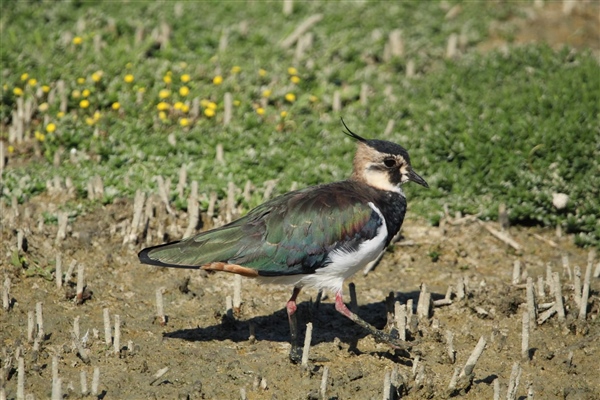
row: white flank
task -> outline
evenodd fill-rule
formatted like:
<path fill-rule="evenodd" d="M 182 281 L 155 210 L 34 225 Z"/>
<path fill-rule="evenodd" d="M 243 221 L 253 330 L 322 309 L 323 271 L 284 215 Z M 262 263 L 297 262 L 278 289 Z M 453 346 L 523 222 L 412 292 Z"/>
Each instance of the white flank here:
<path fill-rule="evenodd" d="M 296 287 L 304 287 L 320 289 L 326 289 L 336 292 L 341 290 L 343 285 L 344 280 L 353 275 L 379 256 L 384 249 L 384 245 L 388 234 L 384 216 L 380 211 L 372 202 L 367 203 L 379 216 L 382 222 L 378 229 L 375 237 L 360 244 L 357 250 L 353 252 L 348 252 L 341 250 L 333 252 L 329 257 L 330 262 L 327 266 L 317 269 L 315 273 L 311 274 L 268 277 L 257 277 L 261 281 L 267 283 L 293 285 Z"/>

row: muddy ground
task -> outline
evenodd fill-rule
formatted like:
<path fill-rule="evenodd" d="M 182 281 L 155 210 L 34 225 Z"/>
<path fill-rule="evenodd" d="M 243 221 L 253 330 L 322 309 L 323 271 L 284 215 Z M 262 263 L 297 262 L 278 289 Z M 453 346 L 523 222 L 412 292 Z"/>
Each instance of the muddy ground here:
<path fill-rule="evenodd" d="M 13 363 L 3 371 L 7 398 L 16 398 L 18 374 L 15 352 L 20 351 L 25 367 L 25 393 L 49 399 L 52 388 L 52 357 L 57 355 L 63 395 L 68 399 L 81 396 L 80 373 L 86 371 L 89 391 L 95 366 L 101 371 L 97 398 L 132 399 L 160 398 L 221 399 L 240 398 L 242 389 L 249 399 L 288 399 L 321 398 L 321 380 L 325 366 L 329 368 L 325 398 L 353 399 L 382 398 L 385 374 L 398 369 L 393 391 L 405 398 L 439 398 L 451 395 L 448 386 L 455 369 L 463 366 L 482 335 L 488 343 L 474 370 L 471 384 L 460 381 L 453 395 L 469 399 L 492 398 L 496 379 L 504 399 L 514 363 L 522 368 L 516 398 L 526 396 L 529 387 L 538 399 L 600 399 L 600 369 L 599 279 L 592 279 L 586 322 L 578 322 L 573 286 L 575 265 L 585 272 L 589 252 L 573 245 L 572 236 L 557 237 L 553 229 L 511 227 L 508 233 L 522 248 L 519 252 L 491 235 L 484 225 L 472 218 L 446 218 L 439 228 L 409 217 L 405 223 L 402 238 L 369 275 L 358 274 L 353 278 L 358 294 L 358 314 L 377 327 L 387 329 L 386 298 L 390 292 L 404 305 L 411 298 L 416 309 L 421 283 L 426 283 L 435 301 L 444 297 L 449 285 L 454 287 L 451 305 L 433 307 L 430 317 L 409 323 L 409 341 L 419 340 L 409 355 L 377 342 L 336 311 L 329 295 L 316 304 L 317 293 L 308 289 L 299 296 L 299 321 L 313 320 L 314 328 L 308 368 L 290 363 L 287 319 L 284 306 L 292 290 L 277 286 L 263 286 L 246 277 L 242 282 L 242 307 L 231 316 L 226 314 L 226 296 L 233 296 L 234 276 L 140 265 L 135 254 L 146 242 L 159 243 L 157 221 L 163 221 L 166 235 L 181 236 L 188 222 L 184 212 L 169 217 L 157 197 L 148 235 L 138 234 L 140 243 L 122 245 L 133 215 L 133 203 L 126 200 L 107 206 L 100 206 L 70 222 L 65 240 L 55 243 L 58 225 L 39 223 L 44 212 L 54 213 L 65 197 L 43 195 L 15 209 L 4 209 L 2 224 L 2 276 L 10 278 L 10 309 L 1 313 L 2 366 Z M 567 320 L 561 323 L 556 314 L 541 325 L 532 322 L 528 358 L 521 355 L 522 314 L 526 309 L 525 276 L 546 279 L 547 269 L 560 273 Z M 85 266 L 85 299 L 81 305 L 73 299 L 77 268 L 64 288 L 58 289 L 53 276 L 57 254 L 61 255 L 64 276 L 73 260 Z M 43 336 L 37 352 L 27 338 L 28 312 L 35 310 L 37 301 L 43 303 Z M 113 325 L 115 314 L 121 319 L 120 352 L 105 343 L 103 311 L 107 307 Z M 165 326 L 156 319 L 156 289 L 164 288 Z M 72 335 L 75 317 L 79 317 L 79 337 L 90 360 L 78 354 Z M 522 275 L 518 285 L 512 285 L 513 261 L 520 260 Z M 535 287 L 537 304 L 556 300 L 544 283 L 544 298 Z M 455 364 L 448 357 L 447 331 L 454 333 Z M 457 279 L 466 279 L 466 298 L 456 299 Z M 16 259 L 17 227 L 24 233 L 25 245 Z M 168 371 L 156 380 L 155 375 L 166 367 Z M 249 338 L 252 324 L 255 340 Z M 496 223 L 485 223 L 499 231 Z M 570 267 L 562 265 L 566 255 Z"/>

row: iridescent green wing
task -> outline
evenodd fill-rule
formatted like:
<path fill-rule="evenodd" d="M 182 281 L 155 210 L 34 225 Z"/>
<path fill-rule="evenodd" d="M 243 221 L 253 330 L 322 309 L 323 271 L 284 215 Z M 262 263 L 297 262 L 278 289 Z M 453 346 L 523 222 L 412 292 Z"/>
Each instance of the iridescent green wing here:
<path fill-rule="evenodd" d="M 339 249 L 350 251 L 357 248 L 362 241 L 375 237 L 380 226 L 384 223 L 379 215 L 369 205 L 363 195 L 340 184 L 331 184 L 286 194 L 258 207 L 241 219 L 220 228 L 202 233 L 182 241 L 145 250 L 139 255 L 143 262 L 166 266 L 194 268 L 216 262 L 239 265 L 256 271 L 261 275 L 269 276 L 312 273 L 318 268 L 327 264 L 329 252 Z"/>

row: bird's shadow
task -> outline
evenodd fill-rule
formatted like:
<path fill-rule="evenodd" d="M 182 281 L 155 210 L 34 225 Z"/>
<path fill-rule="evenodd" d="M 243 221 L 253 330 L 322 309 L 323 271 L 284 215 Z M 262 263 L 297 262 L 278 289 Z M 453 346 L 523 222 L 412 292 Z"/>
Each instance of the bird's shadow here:
<path fill-rule="evenodd" d="M 162 334 L 166 338 L 179 339 L 196 342 L 219 340 L 219 341 L 230 340 L 234 342 L 243 342 L 248 341 L 251 335 L 251 327 L 256 341 L 289 342 L 290 337 L 287 310 L 283 308 L 271 314 L 244 319 L 223 315 L 220 323 L 211 326 L 177 330 Z M 299 343 L 303 343 L 307 322 L 313 322 L 312 344 L 315 345 L 326 342 L 332 342 L 337 338 L 343 343 L 349 345 L 350 350 L 356 349 L 356 342 L 369 334 L 365 330 L 336 311 L 333 303 L 314 303 L 310 301 L 305 301 L 297 304 L 298 335 Z M 387 322 L 387 310 L 386 301 L 360 305 L 353 311 L 367 322 L 378 329 L 383 329 Z M 415 309 L 420 292 L 396 293 L 393 301 L 399 300 L 403 305 L 409 299 L 413 299 Z M 439 294 L 432 294 L 432 298 L 436 299 L 445 297 Z"/>

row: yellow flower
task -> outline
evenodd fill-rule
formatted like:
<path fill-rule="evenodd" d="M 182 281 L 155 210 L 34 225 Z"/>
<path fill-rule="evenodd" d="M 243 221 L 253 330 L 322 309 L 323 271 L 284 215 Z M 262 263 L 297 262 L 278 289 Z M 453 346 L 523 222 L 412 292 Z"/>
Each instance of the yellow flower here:
<path fill-rule="evenodd" d="M 280 114 L 281 118 L 285 118 L 287 115 L 288 114 L 287 111 L 282 111 Z"/>
<path fill-rule="evenodd" d="M 13 90 L 13 94 L 16 96 L 22 96 L 23 94 L 23 90 L 21 88 L 17 87 L 16 86 Z"/>
<path fill-rule="evenodd" d="M 73 44 L 76 45 L 81 45 L 83 41 L 83 39 L 79 36 L 75 36 L 72 41 Z"/>
<path fill-rule="evenodd" d="M 210 101 L 206 99 L 202 99 L 200 102 L 200 105 L 205 108 L 209 106 L 207 105 L 211 102 Z"/>
<path fill-rule="evenodd" d="M 167 89 L 163 89 L 159 91 L 159 98 L 164 99 L 169 97 L 170 95 L 170 91 Z"/>
<path fill-rule="evenodd" d="M 318 101 L 318 97 L 314 95 L 310 95 L 309 100 L 309 101 L 313 103 Z"/>
<path fill-rule="evenodd" d="M 43 102 L 45 103 L 41 103 L 38 107 L 38 109 L 40 112 L 44 112 L 48 110 L 49 106 L 47 102 Z"/>
<path fill-rule="evenodd" d="M 209 109 L 216 110 L 217 108 L 217 104 L 213 102 L 209 102 L 207 105 L 208 110 Z"/>
<path fill-rule="evenodd" d="M 267 71 L 266 70 L 261 68 L 258 72 L 259 76 L 263 77 L 267 75 Z"/>
<path fill-rule="evenodd" d="M 94 118 L 90 117 L 86 117 L 85 120 L 86 124 L 90 126 L 94 125 L 96 121 L 95 120 Z"/>
<path fill-rule="evenodd" d="M 91 93 L 89 89 L 84 89 L 82 92 L 82 96 L 85 97 L 89 97 L 90 93 Z"/>
<path fill-rule="evenodd" d="M 35 131 L 35 135 L 34 133 L 36 140 L 43 142 L 45 139 L 45 135 L 42 133 L 38 131 Z"/>
<path fill-rule="evenodd" d="M 260 107 L 256 109 L 256 113 L 259 115 L 264 115 L 265 111 L 265 109 L 261 107 Z"/>
<path fill-rule="evenodd" d="M 126 83 L 130 83 L 134 81 L 134 76 L 131 74 L 127 74 L 126 76 L 125 74 L 124 80 Z"/>
<path fill-rule="evenodd" d="M 241 101 L 239 100 L 234 100 L 233 103 L 233 105 L 237 107 L 241 105 Z"/>
<path fill-rule="evenodd" d="M 102 71 L 95 71 L 91 76 L 91 77 L 94 82 L 99 82 L 101 80 L 103 73 Z"/>
<path fill-rule="evenodd" d="M 58 117 L 56 118 L 60 118 L 59 119 L 64 117 L 65 115 L 65 113 L 61 111 L 59 111 L 56 116 Z"/>
<path fill-rule="evenodd" d="M 296 97 L 294 93 L 287 93 L 285 96 L 285 100 L 291 103 L 293 103 L 296 99 Z"/>
<path fill-rule="evenodd" d="M 169 84 L 172 82 L 172 78 L 171 75 L 165 75 L 163 78 L 163 80 L 165 83 Z"/>
<path fill-rule="evenodd" d="M 208 108 L 204 110 L 205 117 L 206 116 L 210 118 L 214 116 L 215 114 L 215 110 L 211 108 Z"/>
<path fill-rule="evenodd" d="M 290 77 L 291 82 L 295 84 L 297 84 L 302 80 L 297 76 L 295 75 Z"/>
<path fill-rule="evenodd" d="M 167 115 L 165 111 L 160 111 L 159 114 L 159 118 L 163 121 L 165 121 L 167 119 Z"/>
<path fill-rule="evenodd" d="M 34 78 L 32 78 L 28 80 L 28 85 L 32 87 L 37 85 L 37 80 Z"/>
<path fill-rule="evenodd" d="M 115 110 L 115 111 L 120 109 L 120 103 L 118 102 L 114 102 L 111 106 L 112 109 Z"/>
<path fill-rule="evenodd" d="M 233 74 L 236 74 L 240 72 L 241 72 L 241 67 L 239 66 L 233 66 L 231 70 L 232 75 Z"/>
<path fill-rule="evenodd" d="M 46 85 L 44 85 L 42 86 L 42 90 L 44 93 L 48 93 L 50 90 L 50 86 Z"/>
<path fill-rule="evenodd" d="M 157 109 L 160 111 L 165 111 L 170 109 L 170 105 L 168 103 L 164 102 L 160 102 L 159 104 L 158 102 Z"/>
<path fill-rule="evenodd" d="M 82 84 L 86 83 L 85 82 L 85 78 L 81 77 L 80 77 L 78 78 L 77 78 L 76 82 L 81 85 Z"/>
<path fill-rule="evenodd" d="M 186 118 L 181 118 L 179 122 L 182 127 L 185 127 L 189 125 L 189 120 Z"/>
<path fill-rule="evenodd" d="M 100 119 L 101 115 L 102 114 L 98 111 L 95 111 L 93 117 L 94 120 L 97 121 Z"/>
<path fill-rule="evenodd" d="M 74 98 L 79 98 L 81 96 L 81 92 L 78 90 L 76 89 L 72 91 L 71 96 Z"/>
<path fill-rule="evenodd" d="M 89 107 L 90 103 L 89 100 L 85 99 L 84 99 L 82 100 L 81 100 L 79 104 L 81 108 L 85 109 Z"/>
<path fill-rule="evenodd" d="M 262 96 L 266 98 L 270 97 L 272 92 L 270 89 L 266 89 L 262 92 Z"/>
<path fill-rule="evenodd" d="M 287 70 L 288 74 L 291 75 L 297 75 L 298 73 L 297 69 L 294 67 L 289 67 Z"/>
<path fill-rule="evenodd" d="M 190 90 L 189 89 L 187 86 L 182 86 L 179 90 L 179 94 L 182 96 L 186 96 L 188 95 Z"/>
<path fill-rule="evenodd" d="M 177 110 L 181 110 L 182 106 L 183 108 L 183 103 L 179 101 L 175 103 L 174 102 L 173 108 Z"/>
<path fill-rule="evenodd" d="M 29 74 L 27 73 L 23 73 L 20 78 L 21 78 L 21 81 L 25 81 L 29 78 Z"/>
<path fill-rule="evenodd" d="M 181 82 L 186 83 L 190 81 L 191 79 L 190 75 L 188 74 L 183 74 L 180 78 Z"/>
<path fill-rule="evenodd" d="M 56 125 L 54 123 L 50 123 L 46 126 L 46 130 L 48 133 L 52 133 L 56 131 Z"/>
<path fill-rule="evenodd" d="M 181 111 L 184 113 L 188 113 L 190 108 L 188 105 L 184 104 L 181 107 Z"/>
<path fill-rule="evenodd" d="M 223 81 L 223 77 L 219 75 L 218 75 L 213 78 L 213 84 L 218 85 L 220 85 Z"/>
<path fill-rule="evenodd" d="M 7 148 L 7 149 L 9 153 L 10 154 L 14 153 L 15 149 L 14 146 L 10 145 Z"/>

